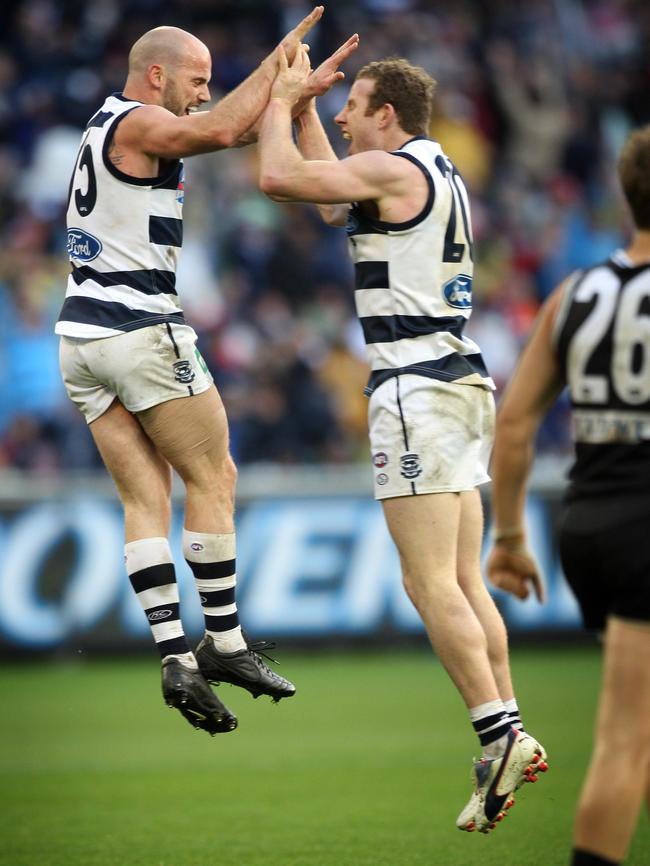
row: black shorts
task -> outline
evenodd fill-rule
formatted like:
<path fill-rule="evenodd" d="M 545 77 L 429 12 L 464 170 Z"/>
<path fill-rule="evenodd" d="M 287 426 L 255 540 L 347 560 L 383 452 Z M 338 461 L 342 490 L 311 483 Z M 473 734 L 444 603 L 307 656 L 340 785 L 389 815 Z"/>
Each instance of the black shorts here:
<path fill-rule="evenodd" d="M 645 498 L 576 500 L 566 506 L 559 525 L 559 550 L 564 573 L 579 603 L 586 629 L 603 629 L 609 615 L 650 623 L 650 502 Z"/>

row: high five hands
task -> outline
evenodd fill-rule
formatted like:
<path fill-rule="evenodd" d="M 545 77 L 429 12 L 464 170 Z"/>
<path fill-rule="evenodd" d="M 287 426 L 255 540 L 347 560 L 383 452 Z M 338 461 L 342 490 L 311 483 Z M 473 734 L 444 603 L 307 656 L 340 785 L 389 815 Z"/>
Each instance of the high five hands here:
<path fill-rule="evenodd" d="M 306 105 L 308 101 L 314 97 L 323 95 L 335 84 L 343 80 L 345 75 L 339 68 L 359 46 L 359 35 L 355 33 L 314 70 L 310 70 L 304 81 L 303 88 L 297 108 L 299 110 Z M 309 48 L 301 42 L 322 16 L 325 7 L 318 5 L 294 29 L 287 34 L 278 46 L 276 55 L 279 73 L 294 63 L 300 48 L 308 52 Z M 295 99 L 294 104 L 299 101 Z"/>
<path fill-rule="evenodd" d="M 359 46 L 359 35 L 355 33 L 309 75 L 302 98 L 310 98 L 323 95 L 335 84 L 343 80 L 346 76 L 339 68 Z"/>
<path fill-rule="evenodd" d="M 304 94 L 311 69 L 307 46 L 301 45 L 296 52 L 293 61 L 289 63 L 286 53 L 281 45 L 278 53 L 279 65 L 279 70 L 271 89 L 271 99 L 281 99 L 291 106 L 295 105 Z"/>
<path fill-rule="evenodd" d="M 293 62 L 297 51 L 306 35 L 321 18 L 324 10 L 324 6 L 320 5 L 314 8 L 310 14 L 300 21 L 298 25 L 285 36 L 278 46 L 278 58 L 280 53 L 284 53 L 288 62 Z"/>

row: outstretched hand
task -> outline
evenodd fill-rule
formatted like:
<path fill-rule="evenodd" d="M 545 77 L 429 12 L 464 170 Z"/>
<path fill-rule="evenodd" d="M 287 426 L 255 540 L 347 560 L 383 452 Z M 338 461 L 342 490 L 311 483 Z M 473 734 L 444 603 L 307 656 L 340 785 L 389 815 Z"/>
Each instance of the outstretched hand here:
<path fill-rule="evenodd" d="M 283 39 L 278 47 L 284 50 L 288 63 L 292 63 L 304 37 L 320 19 L 324 10 L 324 6 L 320 5 L 314 8 L 311 13 L 304 18 L 293 30 L 289 31 Z"/>
<path fill-rule="evenodd" d="M 356 50 L 359 44 L 359 34 L 354 34 L 338 48 L 335 52 L 312 71 L 307 81 L 305 90 L 302 95 L 304 99 L 323 95 L 335 84 L 345 78 L 345 74 L 339 70 L 340 65 L 347 60 L 352 53 Z"/>
<path fill-rule="evenodd" d="M 289 64 L 285 53 L 281 46 L 279 50 L 279 60 L 280 68 L 271 89 L 271 98 L 281 99 L 293 106 L 300 98 L 304 91 L 305 86 L 311 70 L 307 47 L 301 45 L 295 55 L 293 61 Z"/>
<path fill-rule="evenodd" d="M 487 562 L 487 573 L 489 581 L 497 588 L 508 592 L 523 600 L 528 599 L 531 584 L 539 602 L 543 602 L 545 597 L 544 583 L 538 566 L 533 557 L 525 547 L 521 546 L 514 548 L 499 545 L 495 545 L 490 552 Z"/>

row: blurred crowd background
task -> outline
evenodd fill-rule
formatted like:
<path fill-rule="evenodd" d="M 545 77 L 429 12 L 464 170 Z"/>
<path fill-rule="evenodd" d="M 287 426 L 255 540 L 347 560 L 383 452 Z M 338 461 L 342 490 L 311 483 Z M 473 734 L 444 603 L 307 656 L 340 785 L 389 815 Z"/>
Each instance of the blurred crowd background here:
<path fill-rule="evenodd" d="M 507 381 L 540 304 L 560 279 L 575 267 L 600 261 L 627 238 L 628 229 L 616 181 L 615 158 L 627 131 L 650 120 L 650 5 L 644 0 L 452 0 L 330 0 L 311 41 L 314 66 L 354 31 L 361 35 L 361 47 L 345 68 L 349 82 L 364 62 L 398 54 L 425 68 L 439 82 L 431 132 L 458 166 L 470 190 L 476 246 L 475 309 L 467 333 L 478 342 L 499 388 Z M 101 465 L 81 415 L 66 399 L 58 374 L 58 341 L 53 332 L 68 275 L 64 222 L 68 183 L 82 128 L 110 92 L 122 90 L 129 47 L 147 29 L 165 23 L 191 30 L 210 47 L 213 57 L 212 95 L 217 98 L 237 85 L 311 5 L 303 0 L 15 0 L 0 9 L 0 465 L 40 474 L 93 469 Z M 367 375 L 360 330 L 354 318 L 351 268 L 347 260 L 344 231 L 325 227 L 307 205 L 276 205 L 258 192 L 255 146 L 187 160 L 184 246 L 178 283 L 181 300 L 228 408 L 234 456 L 239 463 L 345 463 L 367 460 L 366 401 L 362 393 Z M 569 446 L 565 404 L 560 403 L 541 431 L 540 446 L 547 453 L 565 454 Z M 320 111 L 340 156 L 346 149 L 331 120 L 346 99 L 345 83 L 320 100 Z"/>

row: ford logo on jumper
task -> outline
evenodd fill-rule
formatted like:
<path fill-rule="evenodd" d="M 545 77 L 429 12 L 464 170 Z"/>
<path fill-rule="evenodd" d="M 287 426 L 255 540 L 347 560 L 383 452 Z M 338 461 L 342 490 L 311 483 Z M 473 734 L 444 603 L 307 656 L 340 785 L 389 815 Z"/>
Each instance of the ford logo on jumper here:
<path fill-rule="evenodd" d="M 472 307 L 472 277 L 464 274 L 460 274 L 443 285 L 442 289 L 445 301 L 450 306 L 460 309 L 467 309 Z"/>
<path fill-rule="evenodd" d="M 85 262 L 93 261 L 99 255 L 102 250 L 102 245 L 100 241 L 90 234 L 80 229 L 74 228 L 68 229 L 67 249 L 69 257 Z"/>

